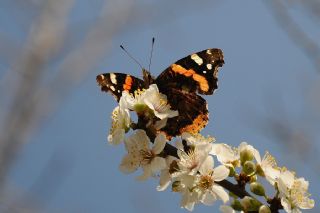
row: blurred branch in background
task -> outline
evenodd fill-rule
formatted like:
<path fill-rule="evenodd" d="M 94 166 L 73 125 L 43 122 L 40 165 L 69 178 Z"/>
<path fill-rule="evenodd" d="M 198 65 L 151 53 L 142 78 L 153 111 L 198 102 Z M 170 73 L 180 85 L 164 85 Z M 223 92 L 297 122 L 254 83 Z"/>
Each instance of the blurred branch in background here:
<path fill-rule="evenodd" d="M 281 146 L 283 152 L 292 154 L 286 156 L 293 159 L 299 159 L 301 162 L 312 161 L 317 152 L 317 146 L 314 142 L 317 134 L 316 127 L 313 126 L 312 121 L 309 117 L 311 112 L 309 110 L 305 111 L 308 107 L 304 106 L 301 106 L 301 112 L 296 114 L 291 113 L 287 110 L 284 98 L 279 92 L 274 91 L 271 96 L 269 95 L 265 97 L 266 103 L 264 104 L 266 112 L 257 112 L 253 109 L 249 109 L 245 114 L 247 119 L 251 119 L 252 128 L 256 129 L 261 134 L 265 136 L 272 141 Z M 296 98 L 302 101 L 304 101 L 302 97 Z"/>
<path fill-rule="evenodd" d="M 166 1 L 141 5 L 129 0 L 113 1 L 101 0 L 102 6 L 97 17 L 70 24 L 70 15 L 79 1 L 73 0 L 65 0 L 27 1 L 13 0 L 8 2 L 19 15 L 13 18 L 11 24 L 18 28 L 24 38 L 19 41 L 13 36 L 0 31 L 0 60 L 1 66 L 8 67 L 6 71 L 0 74 L 0 94 L 1 98 L 0 107 L 0 197 L 6 197 L 12 188 L 7 178 L 8 174 L 24 144 L 30 140 L 45 124 L 54 114 L 57 108 L 70 93 L 106 55 L 111 49 L 114 39 L 122 33 L 138 28 L 146 24 L 161 24 L 178 17 L 175 9 L 183 10 L 190 8 L 194 9 L 195 5 L 192 1 L 185 1 L 184 5 L 170 2 L 169 9 Z M 19 196 L 15 204 L 10 201 L 7 205 L 3 199 L 0 207 L 10 212 L 35 212 L 43 207 L 35 204 L 22 209 L 18 209 L 26 196 Z M 48 167 L 30 190 L 39 189 L 38 185 L 50 185 L 51 178 L 50 171 L 54 166 L 49 162 Z M 205 7 L 209 0 L 204 0 L 201 5 L 197 3 L 196 7 Z M 64 170 L 60 175 L 65 175 L 69 172 Z M 52 190 L 52 186 L 41 191 Z M 168 12 L 163 17 L 163 11 Z M 31 192 L 25 193 L 32 196 Z M 57 181 L 63 181 L 62 177 Z M 57 187 L 60 183 L 54 183 Z M 29 196 L 27 201 L 31 200 Z"/>
<path fill-rule="evenodd" d="M 24 143 L 30 139 L 31 134 L 36 132 L 52 114 L 62 99 L 70 92 L 73 87 L 77 85 L 96 64 L 110 48 L 111 43 L 115 35 L 126 25 L 125 21 L 129 12 L 131 6 L 130 1 L 123 1 L 116 3 L 105 2 L 102 12 L 103 19 L 97 21 L 88 31 L 84 40 L 76 49 L 67 54 L 53 77 L 51 65 L 58 55 L 63 54 L 63 47 L 68 26 L 68 17 L 75 2 L 72 0 L 49 0 L 42 4 L 41 14 L 32 24 L 28 37 L 22 48 L 15 57 L 8 71 L 4 73 L 1 82 L 1 95 L 6 101 L 1 103 L 0 158 L 0 193 L 3 198 L 7 192 L 6 188 L 8 173 Z M 2 50 L 4 53 L 6 50 L 15 52 L 16 47 L 3 40 L 2 44 L 6 44 L 7 48 Z M 11 207 L 16 205 L 12 203 Z"/>
<path fill-rule="evenodd" d="M 316 0 L 312 0 L 304 1 L 302 0 L 294 2 L 289 1 L 277 0 L 273 0 L 269 1 L 263 1 L 269 6 L 270 10 L 274 16 L 275 19 L 281 27 L 298 47 L 304 52 L 313 63 L 317 71 L 320 72 L 320 44 L 313 40 L 311 34 L 312 32 L 307 31 L 295 21 L 294 17 L 290 13 L 290 6 L 294 4 L 303 8 L 304 13 L 305 17 L 310 17 L 318 20 L 315 22 L 319 30 L 320 10 L 320 1 Z"/>
<path fill-rule="evenodd" d="M 281 99 L 285 99 L 275 90 L 271 96 L 266 97 L 266 105 L 267 112 L 266 116 L 260 116 L 264 113 L 258 112 L 252 115 L 253 110 L 244 114 L 252 118 L 253 128 L 266 135 L 271 140 L 278 144 L 282 145 L 284 156 L 290 159 L 300 159 L 303 165 L 307 165 L 315 174 L 320 175 L 318 140 L 319 142 L 320 106 L 319 84 L 320 75 L 316 79 L 315 77 L 301 79 L 296 83 L 300 85 L 301 91 L 301 96 L 295 93 L 297 105 L 301 107 L 300 111 L 296 114 L 290 113 L 289 109 Z M 320 44 L 315 41 L 312 37 L 316 37 L 314 31 L 319 30 L 320 10 L 320 1 L 316 0 L 304 1 L 295 1 L 274 0 L 270 1 L 263 1 L 268 7 L 279 25 L 294 43 L 311 61 L 314 65 L 315 69 L 320 73 Z M 299 25 L 297 19 L 292 12 L 293 5 L 295 9 L 300 8 L 299 12 L 302 12 L 306 20 L 319 27 L 312 30 L 308 30 L 303 26 Z M 314 75 L 314 73 L 304 72 L 303 77 Z M 313 210 L 319 212 L 318 207 Z M 279 103 L 273 106 L 272 103 Z"/>
<path fill-rule="evenodd" d="M 6 204 L 0 210 L 2 213 L 29 212 L 44 212 L 47 204 L 51 201 L 55 194 L 60 188 L 61 185 L 68 176 L 73 167 L 73 155 L 69 153 L 64 153 L 62 149 L 57 151 L 52 155 L 39 176 L 35 180 L 31 187 L 29 187 L 28 191 L 22 191 L 18 187 L 16 190 L 12 190 L 13 186 L 10 186 L 10 191 L 5 195 L 1 197 L 1 202 Z"/>
<path fill-rule="evenodd" d="M 4 77 L 2 82 L 1 89 L 2 93 L 5 91 L 9 93 L 11 100 L 9 100 L 8 107 L 4 114 L 4 118 L 1 123 L 0 142 L 0 189 L 4 189 L 5 178 L 13 161 L 16 157 L 17 152 L 25 140 L 28 132 L 37 125 L 39 117 L 42 116 L 43 107 L 41 100 L 37 93 L 45 88 L 42 84 L 42 80 L 47 73 L 45 72 L 47 62 L 58 53 L 63 41 L 63 35 L 66 23 L 65 19 L 72 4 L 73 0 L 61 1 L 63 0 L 55 1 L 52 0 L 47 2 L 39 18 L 34 22 L 26 43 L 18 56 Z"/>
<path fill-rule="evenodd" d="M 298 116 L 288 115 L 289 110 L 283 107 L 275 107 L 270 110 L 278 112 L 273 114 L 281 115 L 281 118 L 263 119 L 265 124 L 264 127 L 268 127 L 273 136 L 277 138 L 279 143 L 283 143 L 285 147 L 296 153 L 296 156 L 304 159 L 309 156 L 314 156 L 313 151 L 317 150 L 315 141 L 317 141 L 316 136 L 318 132 L 319 117 L 320 111 L 318 107 L 313 107 L 311 106 L 317 102 L 313 100 L 319 100 L 319 89 L 313 85 L 319 84 L 319 80 L 311 79 L 307 82 L 297 82 L 301 84 L 302 96 L 297 98 L 303 103 L 301 112 Z M 276 20 L 284 31 L 315 65 L 315 69 L 320 73 L 320 44 L 311 38 L 314 36 L 312 35 L 318 33 L 311 30 L 307 30 L 298 24 L 295 16 L 291 15 L 290 11 L 293 7 L 297 9 L 300 8 L 303 15 L 309 22 L 315 22 L 310 24 L 315 24 L 319 30 L 320 10 L 320 3 L 318 0 L 302 1 L 283 1 L 273 0 L 271 1 L 264 1 L 269 7 Z M 268 103 L 276 103 L 271 100 L 268 100 Z M 317 171 L 319 172 L 318 164 L 314 166 L 318 168 Z M 309 73 L 305 73 L 305 75 L 309 75 Z"/>

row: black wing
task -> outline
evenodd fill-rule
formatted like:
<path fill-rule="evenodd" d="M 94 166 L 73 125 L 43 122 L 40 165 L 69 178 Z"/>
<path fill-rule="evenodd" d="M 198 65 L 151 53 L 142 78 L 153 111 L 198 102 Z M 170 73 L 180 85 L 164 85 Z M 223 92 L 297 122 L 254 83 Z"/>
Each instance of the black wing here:
<path fill-rule="evenodd" d="M 156 80 L 157 85 L 160 85 L 164 87 L 172 87 L 181 89 L 185 90 L 189 92 L 196 92 L 207 95 L 213 94 L 213 92 L 218 86 L 217 82 L 218 68 L 224 64 L 223 54 L 222 50 L 218 49 L 208 49 L 192 54 L 179 60 L 171 65 L 165 70 L 160 74 Z"/>
<path fill-rule="evenodd" d="M 218 88 L 217 81 L 218 68 L 224 64 L 223 53 L 220 49 L 207 49 L 190 55 L 177 61 L 161 73 L 155 81 L 158 86 L 160 92 L 166 95 L 173 110 L 178 110 L 179 114 L 177 117 L 169 118 L 166 126 L 162 130 L 169 136 L 173 136 L 180 135 L 184 132 L 197 133 L 205 127 L 208 122 L 209 116 L 206 100 L 196 93 L 208 95 L 213 94 L 214 90 Z"/>
<path fill-rule="evenodd" d="M 130 93 L 132 93 L 136 90 L 145 88 L 144 87 L 144 83 L 142 80 L 130 75 L 121 73 L 103 73 L 105 74 L 101 74 L 96 77 L 97 82 L 101 88 L 102 91 L 109 92 L 115 97 L 117 101 L 119 101 L 122 94 L 122 91 L 126 90 Z"/>

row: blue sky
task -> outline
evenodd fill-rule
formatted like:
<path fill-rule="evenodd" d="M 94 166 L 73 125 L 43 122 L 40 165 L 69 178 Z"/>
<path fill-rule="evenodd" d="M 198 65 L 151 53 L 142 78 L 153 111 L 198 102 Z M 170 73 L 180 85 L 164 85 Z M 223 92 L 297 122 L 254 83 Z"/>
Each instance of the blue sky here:
<path fill-rule="evenodd" d="M 137 174 L 125 175 L 119 171 L 118 166 L 125 152 L 123 145 L 115 147 L 107 144 L 106 137 L 110 127 L 110 115 L 116 103 L 112 96 L 102 93 L 95 82 L 95 75 L 106 72 L 122 72 L 141 77 L 141 69 L 118 48 L 121 43 L 142 63 L 147 66 L 152 36 L 156 38 L 151 71 L 156 76 L 173 62 L 193 52 L 215 47 L 223 50 L 225 57 L 225 64 L 219 71 L 219 88 L 214 95 L 205 97 L 209 103 L 210 119 L 209 125 L 202 131 L 204 135 L 212 134 L 218 141 L 236 146 L 245 140 L 263 152 L 268 149 L 278 160 L 278 164 L 296 171 L 298 176 L 302 176 L 310 181 L 310 191 L 317 206 L 319 190 L 319 168 L 315 168 L 313 162 L 319 150 L 319 134 L 312 134 L 311 141 L 315 145 L 307 152 L 296 152 L 293 148 L 298 146 L 293 138 L 291 142 L 281 143 L 268 126 L 270 121 L 282 121 L 299 133 L 300 131 L 315 132 L 319 125 L 320 112 L 312 103 L 314 90 L 319 83 L 319 70 L 315 69 L 311 60 L 287 35 L 277 22 L 267 4 L 260 1 L 186 1 L 185 5 L 181 1 L 163 3 L 138 1 L 132 9 L 139 9 L 143 12 L 133 15 L 134 21 L 116 34 L 109 50 L 95 65 L 81 82 L 69 92 L 51 118 L 36 131 L 24 146 L 9 175 L 10 183 L 15 188 L 28 192 L 34 202 L 40 203 L 46 212 L 111 212 L 115 211 L 131 213 L 142 212 L 187 212 L 179 207 L 180 197 L 169 190 L 162 192 L 156 192 L 157 180 L 138 182 L 134 179 Z M 8 8 L 0 8 L 0 34 L 7 35 L 18 43 L 24 41 L 32 14 L 27 15 L 9 3 L 4 3 Z M 89 22 L 97 17 L 102 1 L 83 1 L 77 1 L 69 18 L 70 31 L 83 29 L 77 27 Z M 291 11 L 306 30 L 314 35 L 319 34 L 314 25 L 306 20 L 302 11 L 292 4 Z M 212 212 L 218 209 L 219 203 L 211 207 L 197 206 L 194 212 Z M 68 48 L 76 47 L 82 38 L 75 33 L 73 40 L 66 44 Z M 7 69 L 7 64 L 3 59 L 0 69 L 1 77 Z M 22 18 L 28 18 L 24 25 L 16 24 Z M 65 56 L 57 56 L 57 63 Z M 50 171 L 42 172 L 49 167 Z M 42 184 L 36 181 L 45 180 Z M 319 43 L 319 37 L 314 36 Z"/>

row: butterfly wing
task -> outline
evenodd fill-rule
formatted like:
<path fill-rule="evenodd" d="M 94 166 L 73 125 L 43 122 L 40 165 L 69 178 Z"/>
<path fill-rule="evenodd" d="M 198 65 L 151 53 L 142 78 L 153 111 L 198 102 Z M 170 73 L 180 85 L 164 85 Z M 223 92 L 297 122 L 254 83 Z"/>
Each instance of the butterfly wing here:
<path fill-rule="evenodd" d="M 109 92 L 115 97 L 118 102 L 121 99 L 122 91 L 129 91 L 127 92 L 132 93 L 135 91 L 139 89 L 143 89 L 144 87 L 144 83 L 142 80 L 130 75 L 121 73 L 105 73 L 97 76 L 96 79 L 98 84 L 101 88 L 102 91 Z"/>
<path fill-rule="evenodd" d="M 192 54 L 179 60 L 171 65 L 165 70 L 160 74 L 156 80 L 157 85 L 161 85 L 164 87 L 171 87 L 178 88 L 184 90 L 188 92 L 196 92 L 207 95 L 213 94 L 214 90 L 218 87 L 217 81 L 218 69 L 220 67 L 224 64 L 223 54 L 222 50 L 218 49 L 208 49 Z"/>
<path fill-rule="evenodd" d="M 179 114 L 177 117 L 169 118 L 166 126 L 162 130 L 169 136 L 173 136 L 180 135 L 184 132 L 197 133 L 207 125 L 209 117 L 206 100 L 196 93 L 208 95 L 213 94 L 214 90 L 218 87 L 217 80 L 218 68 L 224 64 L 223 55 L 222 51 L 219 49 L 208 49 L 190 55 L 177 61 L 161 73 L 156 80 L 160 92 L 166 95 L 173 110 L 178 110 Z"/>
<path fill-rule="evenodd" d="M 208 122 L 208 112 L 206 100 L 201 97 L 195 93 L 187 93 L 181 90 L 173 88 L 169 88 L 166 90 L 160 90 L 161 93 L 166 94 L 168 101 L 170 105 L 172 110 L 178 110 L 179 114 L 178 116 L 168 119 L 165 127 L 160 130 L 164 132 L 170 137 L 180 135 L 184 132 L 187 132 L 195 134 L 204 128 Z"/>

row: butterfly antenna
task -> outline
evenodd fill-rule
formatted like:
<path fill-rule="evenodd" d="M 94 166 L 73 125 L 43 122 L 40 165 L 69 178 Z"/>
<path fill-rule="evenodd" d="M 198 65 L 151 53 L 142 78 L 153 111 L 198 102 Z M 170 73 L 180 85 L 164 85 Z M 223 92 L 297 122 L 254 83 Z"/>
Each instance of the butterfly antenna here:
<path fill-rule="evenodd" d="M 150 56 L 148 70 L 151 71 L 151 70 L 150 67 L 151 69 L 151 64 L 153 53 L 153 51 L 155 39 L 153 36 L 152 41 L 152 43 Z"/>
<path fill-rule="evenodd" d="M 135 59 L 123 46 L 124 45 L 120 45 L 120 48 L 133 60 L 139 65 L 142 70 L 144 69 L 142 65 L 138 62 L 139 61 Z"/>

